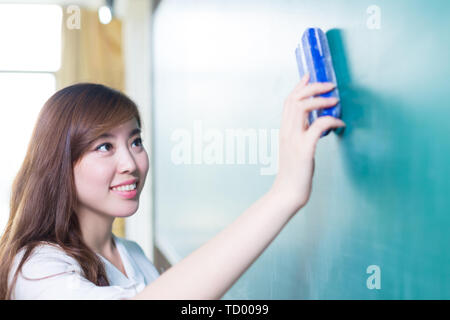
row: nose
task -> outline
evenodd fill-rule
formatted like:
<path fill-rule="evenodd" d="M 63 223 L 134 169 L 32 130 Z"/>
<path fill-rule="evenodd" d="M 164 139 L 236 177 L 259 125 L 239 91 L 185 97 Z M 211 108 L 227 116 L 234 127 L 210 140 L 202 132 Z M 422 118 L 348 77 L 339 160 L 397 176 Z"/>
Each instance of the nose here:
<path fill-rule="evenodd" d="M 120 152 L 118 162 L 118 170 L 121 174 L 126 172 L 131 173 L 135 172 L 137 168 L 136 161 L 133 154 L 127 149 L 125 148 L 124 150 Z"/>

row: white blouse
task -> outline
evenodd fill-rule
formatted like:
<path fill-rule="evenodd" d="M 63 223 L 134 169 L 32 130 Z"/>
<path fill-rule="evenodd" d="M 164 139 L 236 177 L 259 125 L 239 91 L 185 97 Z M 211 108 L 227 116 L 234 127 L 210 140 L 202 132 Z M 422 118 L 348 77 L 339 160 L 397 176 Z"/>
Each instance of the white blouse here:
<path fill-rule="evenodd" d="M 49 244 L 42 244 L 36 247 L 21 269 L 12 293 L 12 299 L 120 299 L 133 297 L 159 276 L 158 271 L 145 255 L 142 249 L 136 242 L 121 238 L 113 235 L 119 253 L 127 276 L 120 271 L 110 262 L 98 253 L 104 263 L 110 286 L 98 286 L 86 279 L 78 262 L 59 248 Z M 16 256 L 9 275 L 9 286 L 24 253 L 23 248 Z"/>

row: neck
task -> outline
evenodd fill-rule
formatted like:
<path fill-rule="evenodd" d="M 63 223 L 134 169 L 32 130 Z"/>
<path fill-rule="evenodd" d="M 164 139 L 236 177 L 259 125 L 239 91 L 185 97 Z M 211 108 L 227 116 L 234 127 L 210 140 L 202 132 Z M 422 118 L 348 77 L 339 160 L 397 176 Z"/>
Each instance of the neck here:
<path fill-rule="evenodd" d="M 83 239 L 87 246 L 96 253 L 106 257 L 111 255 L 115 247 L 114 246 L 112 230 L 112 225 L 115 218 L 101 214 L 86 210 L 80 210 L 77 214 L 79 221 Z"/>

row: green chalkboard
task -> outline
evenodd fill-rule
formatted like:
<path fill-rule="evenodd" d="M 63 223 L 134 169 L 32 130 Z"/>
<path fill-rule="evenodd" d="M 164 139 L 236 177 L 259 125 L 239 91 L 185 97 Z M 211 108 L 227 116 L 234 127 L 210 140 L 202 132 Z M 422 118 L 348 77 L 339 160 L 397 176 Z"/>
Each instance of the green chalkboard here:
<path fill-rule="evenodd" d="M 295 216 L 271 245 L 226 294 L 224 299 L 450 299 L 450 104 L 447 97 L 450 90 L 450 18 L 450 1 L 393 0 L 213 1 L 184 1 L 164 0 L 157 9 L 154 16 L 154 137 L 150 147 L 154 166 L 154 186 L 156 243 L 172 263 L 176 263 L 224 228 L 269 189 L 275 176 L 277 137 L 284 100 L 299 80 L 294 51 L 303 31 L 308 27 L 321 27 L 327 34 L 338 80 L 346 131 L 340 136 L 333 133 L 321 140 L 318 145 L 312 195 L 308 205 Z"/>

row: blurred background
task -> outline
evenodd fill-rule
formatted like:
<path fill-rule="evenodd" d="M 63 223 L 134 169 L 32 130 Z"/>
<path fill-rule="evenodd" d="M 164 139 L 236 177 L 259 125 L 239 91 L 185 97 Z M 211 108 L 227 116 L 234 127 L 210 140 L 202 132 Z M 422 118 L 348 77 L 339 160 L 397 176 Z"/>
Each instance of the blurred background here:
<path fill-rule="evenodd" d="M 270 188 L 276 173 L 278 132 L 284 100 L 299 81 L 294 51 L 304 30 L 309 27 L 321 27 L 327 35 L 338 82 L 346 130 L 341 136 L 332 133 L 318 143 L 316 157 L 316 169 L 310 202 L 290 222 L 276 239 L 225 295 L 224 299 L 450 299 L 450 196 L 450 150 L 449 129 L 450 107 L 446 97 L 450 86 L 450 65 L 448 61 L 450 24 L 448 1 L 402 0 L 275 0 L 127 0 L 30 1 L 0 2 L 0 141 L 2 148 L 0 184 L 0 229 L 4 228 L 8 215 L 11 183 L 22 162 L 36 117 L 44 102 L 57 90 L 73 83 L 86 81 L 102 83 L 123 91 L 137 103 L 143 117 L 143 139 L 152 162 L 138 212 L 130 218 L 115 220 L 114 233 L 138 242 L 161 273 L 185 257 L 227 226 Z"/>

